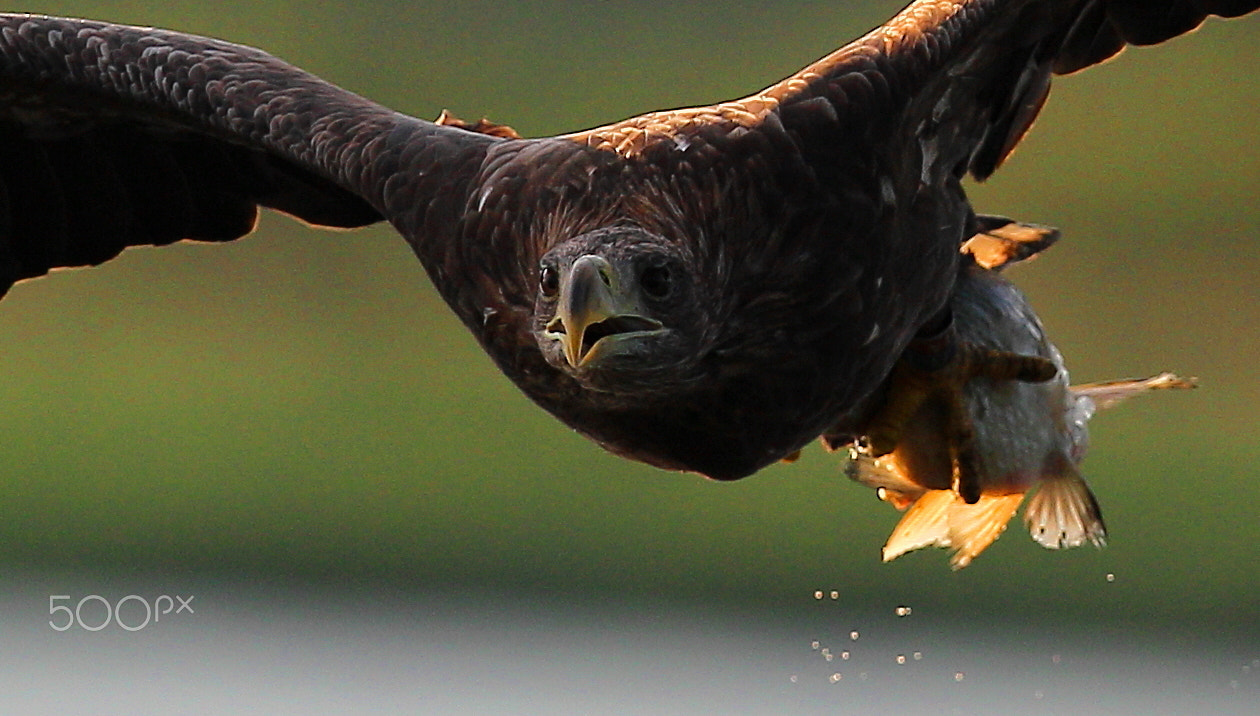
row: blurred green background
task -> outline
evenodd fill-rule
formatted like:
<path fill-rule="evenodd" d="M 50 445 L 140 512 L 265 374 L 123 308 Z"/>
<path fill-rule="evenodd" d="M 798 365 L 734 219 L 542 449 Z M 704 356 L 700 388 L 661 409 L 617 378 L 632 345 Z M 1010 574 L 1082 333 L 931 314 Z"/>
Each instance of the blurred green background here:
<path fill-rule="evenodd" d="M 1017 274 L 1079 381 L 1146 375 L 1166 368 L 1201 377 L 1198 392 L 1148 396 L 1096 418 L 1086 470 L 1112 529 L 1109 547 L 1054 553 L 1038 548 L 1017 524 L 966 571 L 950 573 L 943 551 L 916 553 L 884 566 L 878 551 L 899 515 L 841 475 L 841 459 L 813 447 L 798 461 L 729 485 L 663 472 L 609 456 L 534 407 L 501 376 L 442 304 L 404 243 L 387 227 L 347 233 L 316 232 L 269 214 L 254 236 L 232 245 L 133 250 L 102 268 L 65 272 L 19 285 L 0 304 L 0 456 L 0 565 L 6 572 L 213 573 L 248 579 L 554 594 L 579 599 L 653 600 L 781 613 L 813 608 L 815 589 L 838 590 L 848 606 L 913 604 L 916 611 L 969 622 L 1003 620 L 1254 644 L 1260 633 L 1260 389 L 1255 363 L 1260 350 L 1260 18 L 1211 25 L 1168 46 L 1128 52 L 1116 62 L 1061 80 L 1031 137 L 992 181 L 971 190 L 978 209 L 1063 228 L 1062 244 Z M 487 2 L 154 2 L 27 2 L 17 9 L 173 28 L 254 45 L 400 111 L 432 119 L 444 108 L 470 120 L 486 116 L 534 136 L 576 130 L 652 109 L 713 102 L 754 92 L 885 20 L 900 2 Z"/>

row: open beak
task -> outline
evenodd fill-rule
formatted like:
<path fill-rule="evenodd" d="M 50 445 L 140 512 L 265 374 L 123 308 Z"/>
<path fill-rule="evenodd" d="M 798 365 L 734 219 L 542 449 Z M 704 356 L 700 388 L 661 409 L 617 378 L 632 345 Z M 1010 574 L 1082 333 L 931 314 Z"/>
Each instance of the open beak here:
<path fill-rule="evenodd" d="M 639 315 L 633 287 L 620 286 L 612 266 L 603 258 L 588 254 L 576 260 L 562 281 L 559 291 L 557 315 L 547 324 L 546 329 L 552 336 L 561 341 L 567 362 L 575 368 L 585 365 L 621 338 L 663 330 L 662 323 Z"/>

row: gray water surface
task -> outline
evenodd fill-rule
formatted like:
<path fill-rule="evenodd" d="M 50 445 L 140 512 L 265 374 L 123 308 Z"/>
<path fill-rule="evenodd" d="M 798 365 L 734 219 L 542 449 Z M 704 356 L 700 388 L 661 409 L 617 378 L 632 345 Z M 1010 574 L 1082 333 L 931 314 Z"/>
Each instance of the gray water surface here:
<path fill-rule="evenodd" d="M 787 606 L 783 614 L 615 600 L 583 600 L 500 594 L 427 593 L 362 584 L 354 587 L 275 585 L 200 577 L 101 578 L 26 573 L 5 581 L 0 605 L 0 714 L 349 714 L 816 713 L 1253 714 L 1260 703 L 1260 648 L 1113 632 L 1061 630 L 1025 623 L 967 626 L 897 604 L 856 610 L 824 592 L 812 607 Z M 152 621 L 153 604 L 168 612 Z M 68 619 L 77 606 L 81 622 Z"/>

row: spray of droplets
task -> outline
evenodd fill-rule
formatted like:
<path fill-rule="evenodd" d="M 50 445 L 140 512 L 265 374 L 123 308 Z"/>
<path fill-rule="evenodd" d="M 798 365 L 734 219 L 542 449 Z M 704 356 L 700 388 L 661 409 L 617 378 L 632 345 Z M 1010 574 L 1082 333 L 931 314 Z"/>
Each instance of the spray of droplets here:
<path fill-rule="evenodd" d="M 834 662 L 838 656 L 841 661 L 849 661 L 852 657 L 852 652 L 848 650 L 834 652 L 828 647 L 823 646 L 822 641 L 815 640 L 810 643 L 811 650 L 819 655 L 825 662 Z M 893 661 L 898 665 L 905 665 L 913 661 L 921 661 L 924 655 L 920 650 L 909 653 L 898 653 L 893 656 Z M 819 602 L 829 599 L 833 601 L 839 601 L 840 590 L 817 589 L 813 593 L 814 599 Z M 904 618 L 913 614 L 913 609 L 908 605 L 902 604 L 893 609 L 894 615 L 899 618 Z M 851 642 L 857 642 L 862 634 L 856 629 L 850 631 L 848 636 Z M 838 683 L 842 678 L 842 673 L 834 672 L 828 678 L 831 684 Z M 869 677 L 868 672 L 859 672 L 857 678 L 862 681 L 866 681 Z M 955 672 L 954 677 L 955 681 L 961 681 L 965 678 L 963 672 Z M 793 683 L 797 682 L 797 674 L 790 677 Z"/>

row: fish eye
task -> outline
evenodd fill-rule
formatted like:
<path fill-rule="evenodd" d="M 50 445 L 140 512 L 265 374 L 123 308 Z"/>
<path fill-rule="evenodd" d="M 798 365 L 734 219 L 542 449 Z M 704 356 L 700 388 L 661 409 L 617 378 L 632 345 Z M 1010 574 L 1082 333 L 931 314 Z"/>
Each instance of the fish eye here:
<path fill-rule="evenodd" d="M 540 271 L 539 282 L 539 286 L 543 296 L 547 298 L 553 298 L 558 294 L 560 281 L 559 272 L 553 265 L 543 265 Z"/>
<path fill-rule="evenodd" d="M 668 265 L 664 264 L 648 265 L 642 272 L 639 281 L 641 288 L 648 297 L 659 300 L 668 297 L 672 290 L 672 273 Z"/>

